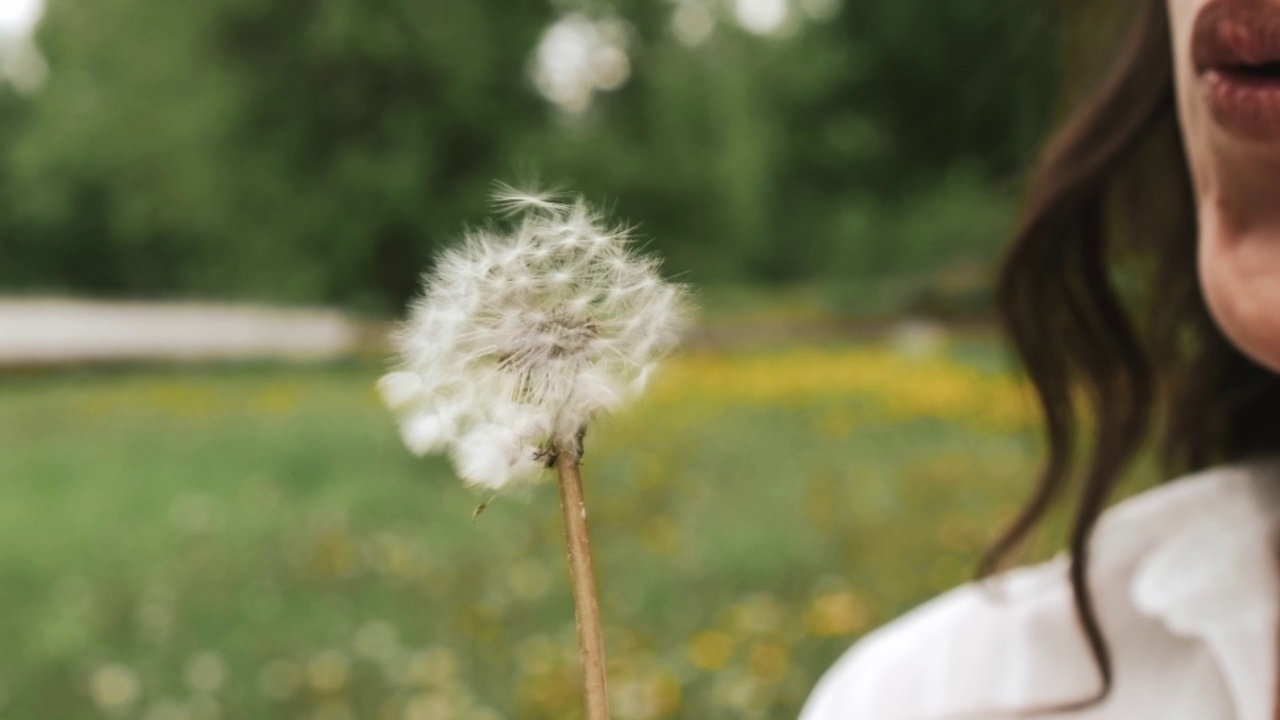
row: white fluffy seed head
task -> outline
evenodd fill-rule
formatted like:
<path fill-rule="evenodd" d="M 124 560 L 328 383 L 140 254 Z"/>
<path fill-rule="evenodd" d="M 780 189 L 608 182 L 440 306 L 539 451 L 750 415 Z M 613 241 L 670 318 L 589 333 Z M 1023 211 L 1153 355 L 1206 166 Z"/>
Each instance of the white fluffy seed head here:
<path fill-rule="evenodd" d="M 689 305 L 685 288 L 662 280 L 658 262 L 634 254 L 627 230 L 609 226 L 581 200 L 565 204 L 547 196 L 504 188 L 498 192 L 497 203 L 512 219 L 510 229 L 469 232 L 458 246 L 444 252 L 425 280 L 425 290 L 395 337 L 402 366 L 378 382 L 383 400 L 401 416 L 402 434 L 408 447 L 419 455 L 449 447 L 459 474 L 470 484 L 494 489 L 538 475 L 549 447 L 570 443 L 593 415 L 612 409 L 641 392 L 657 363 L 674 348 L 687 324 Z"/>

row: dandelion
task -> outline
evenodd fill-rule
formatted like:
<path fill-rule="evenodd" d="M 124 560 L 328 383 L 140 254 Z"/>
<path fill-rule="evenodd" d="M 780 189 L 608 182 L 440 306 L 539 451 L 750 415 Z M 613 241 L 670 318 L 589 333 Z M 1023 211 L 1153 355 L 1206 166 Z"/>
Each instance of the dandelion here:
<path fill-rule="evenodd" d="M 712 672 L 718 671 L 726 667 L 733 658 L 735 642 L 733 636 L 728 633 L 718 630 L 707 630 L 699 633 L 692 638 L 688 647 L 688 655 L 694 666 L 701 670 Z"/>
<path fill-rule="evenodd" d="M 184 678 L 188 686 L 195 692 L 211 694 L 216 692 L 223 687 L 227 678 L 227 667 L 221 656 L 214 652 L 203 652 L 187 660 L 184 669 Z"/>
<path fill-rule="evenodd" d="M 291 660 L 283 659 L 277 659 L 264 666 L 258 677 L 259 688 L 264 695 L 274 700 L 283 701 L 290 699 L 302 684 L 304 672 L 303 668 L 297 663 Z"/>
<path fill-rule="evenodd" d="M 783 679 L 789 667 L 789 652 L 786 647 L 776 641 L 762 641 L 755 644 L 751 649 L 748 663 L 751 675 L 767 683 L 776 683 Z"/>
<path fill-rule="evenodd" d="M 410 698 L 406 704 L 403 716 L 404 720 L 445 720 L 458 716 L 458 708 L 454 699 L 446 695 L 438 693 L 423 693 Z"/>
<path fill-rule="evenodd" d="M 499 205 L 519 216 L 510 232 L 472 231 L 460 246 L 444 253 L 396 340 L 404 368 L 383 377 L 378 385 L 385 401 L 400 414 L 402 436 L 409 450 L 421 455 L 449 448 L 459 475 L 468 483 L 497 490 L 514 481 L 537 477 L 555 446 L 570 447 L 591 417 L 616 407 L 642 390 L 659 360 L 673 348 L 684 326 L 684 290 L 660 279 L 657 262 L 632 253 L 625 229 L 607 227 L 584 203 L 562 204 L 538 195 L 508 190 L 499 194 Z"/>
<path fill-rule="evenodd" d="M 130 667 L 117 663 L 107 663 L 96 668 L 89 677 L 89 694 L 98 708 L 106 712 L 117 712 L 125 710 L 132 706 L 140 695 L 141 685 L 137 674 Z"/>
<path fill-rule="evenodd" d="M 182 703 L 172 699 L 163 699 L 158 702 L 143 716 L 145 720 L 191 720 L 191 715 L 183 705 Z"/>
<path fill-rule="evenodd" d="M 358 654 L 368 659 L 376 661 L 389 661 L 400 649 L 399 641 L 395 627 L 386 621 L 374 620 L 366 623 L 357 630 L 353 642 L 353 647 Z"/>
<path fill-rule="evenodd" d="M 454 653 L 446 647 L 434 646 L 411 653 L 407 661 L 406 680 L 415 686 L 426 687 L 446 688 L 457 684 L 459 671 L 458 661 Z"/>
<path fill-rule="evenodd" d="M 508 575 L 508 581 L 511 589 L 517 597 L 526 600 L 535 600 L 543 596 L 551 589 L 552 581 L 550 572 L 544 567 L 543 563 L 533 560 L 526 560 L 513 566 Z"/>
<path fill-rule="evenodd" d="M 511 221 L 509 228 L 472 231 L 459 246 L 444 253 L 426 280 L 426 290 L 395 337 L 402 367 L 378 381 L 383 400 L 399 415 L 402 440 L 418 455 L 447 450 L 460 477 L 470 485 L 493 491 L 538 478 L 546 467 L 557 468 L 587 686 L 588 719 L 607 718 L 603 648 L 579 467 L 584 433 L 590 420 L 640 394 L 659 361 L 673 349 L 685 326 L 687 302 L 684 289 L 661 279 L 658 262 L 633 252 L 627 229 L 610 226 L 581 200 L 565 203 L 548 196 L 502 188 L 495 200 Z"/>
<path fill-rule="evenodd" d="M 218 701 L 209 695 L 199 694 L 187 698 L 186 707 L 191 720 L 221 720 L 223 716 L 222 708 Z"/>
<path fill-rule="evenodd" d="M 330 695 L 339 694 L 347 688 L 350 680 L 350 663 L 347 657 L 340 651 L 331 649 L 319 652 L 308 661 L 306 668 L 307 679 L 310 686 L 318 695 Z"/>

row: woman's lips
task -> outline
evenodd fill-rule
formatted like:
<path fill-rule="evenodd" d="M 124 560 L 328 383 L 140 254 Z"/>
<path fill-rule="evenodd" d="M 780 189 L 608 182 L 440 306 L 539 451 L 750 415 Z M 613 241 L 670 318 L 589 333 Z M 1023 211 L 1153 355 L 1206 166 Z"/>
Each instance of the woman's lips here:
<path fill-rule="evenodd" d="M 1199 13 L 1194 24 L 1191 47 L 1193 64 L 1204 88 L 1210 113 L 1219 126 L 1231 134 L 1256 142 L 1280 143 L 1280 7 L 1267 0 L 1213 0 Z"/>

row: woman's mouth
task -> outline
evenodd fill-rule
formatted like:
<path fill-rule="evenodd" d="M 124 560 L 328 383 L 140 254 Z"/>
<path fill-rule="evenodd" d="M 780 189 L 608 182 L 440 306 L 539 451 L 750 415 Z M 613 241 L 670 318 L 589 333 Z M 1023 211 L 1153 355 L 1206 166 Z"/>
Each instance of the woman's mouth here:
<path fill-rule="evenodd" d="M 1280 143 L 1280 8 L 1266 0 L 1213 0 L 1199 14 L 1194 25 L 1191 46 L 1193 64 L 1205 90 L 1210 112 L 1218 125 L 1231 134 L 1256 142 Z"/>

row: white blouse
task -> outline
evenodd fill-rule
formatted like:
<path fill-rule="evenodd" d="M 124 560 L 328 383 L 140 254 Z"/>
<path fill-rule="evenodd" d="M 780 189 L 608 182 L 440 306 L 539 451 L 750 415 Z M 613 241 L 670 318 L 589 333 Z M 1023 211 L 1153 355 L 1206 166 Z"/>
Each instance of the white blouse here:
<path fill-rule="evenodd" d="M 1099 521 L 1091 546 L 1090 576 L 1097 612 L 1112 653 L 1115 683 L 1107 700 L 1084 711 L 1033 716 L 1079 720 L 1273 720 L 1277 675 L 1276 655 L 1280 589 L 1272 531 L 1280 506 L 1280 462 L 1270 461 L 1219 467 L 1174 481 L 1110 508 Z M 800 720 L 970 720 L 1019 717 L 1018 712 L 1092 698 L 1100 686 L 1099 676 L 1075 618 L 1064 556 L 1042 565 L 1010 571 L 984 584 L 969 584 L 938 597 L 859 641 L 820 681 L 803 710 Z"/>

